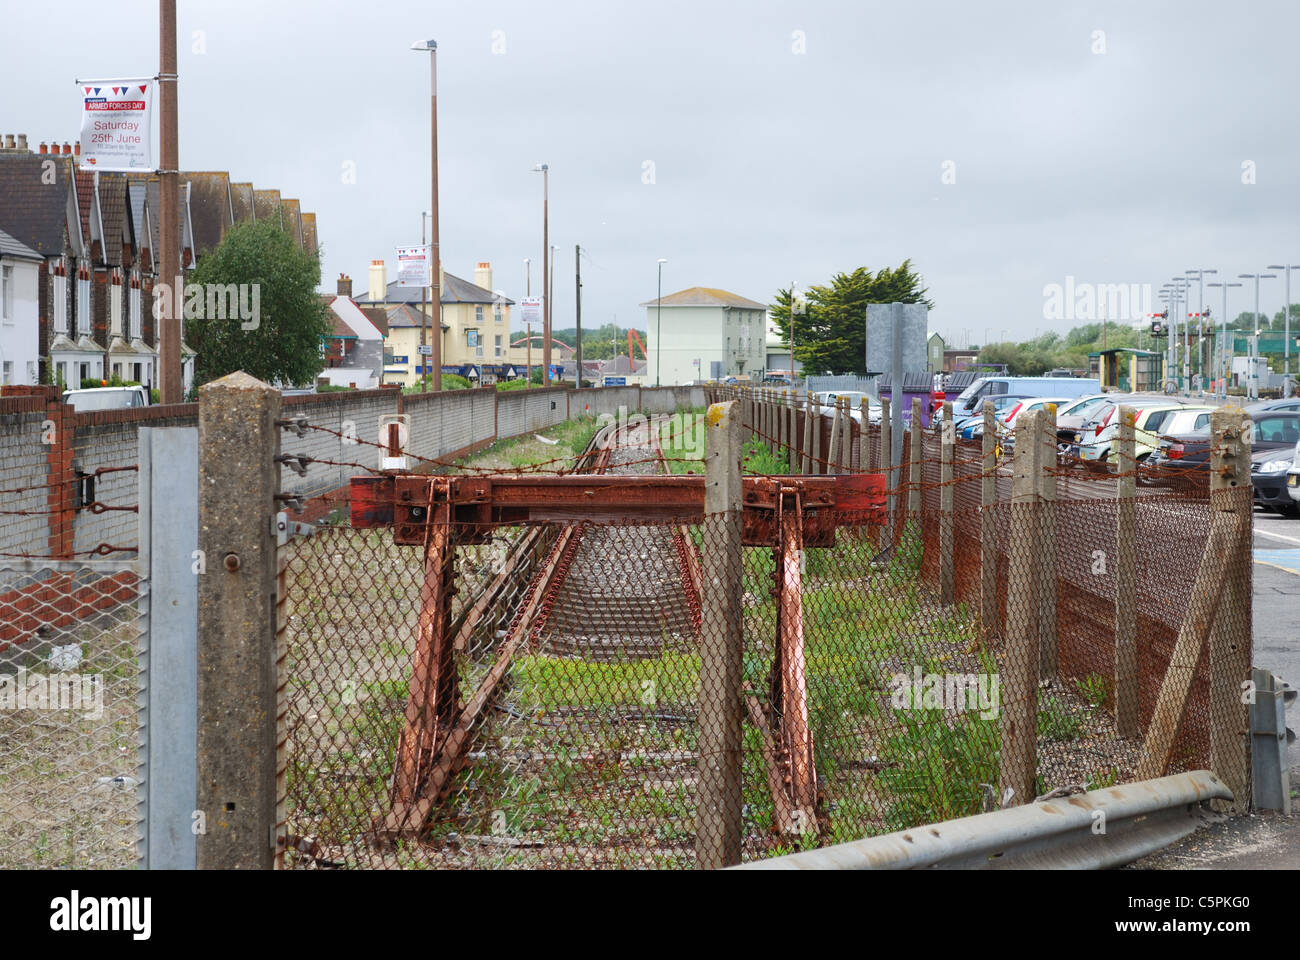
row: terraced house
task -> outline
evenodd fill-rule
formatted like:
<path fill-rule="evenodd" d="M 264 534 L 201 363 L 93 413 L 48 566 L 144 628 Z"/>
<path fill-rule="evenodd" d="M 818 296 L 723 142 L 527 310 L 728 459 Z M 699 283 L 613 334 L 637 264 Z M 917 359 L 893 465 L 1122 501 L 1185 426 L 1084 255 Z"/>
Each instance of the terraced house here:
<path fill-rule="evenodd" d="M 79 146 L 41 143 L 36 151 L 30 148 L 25 135 L 7 135 L 0 142 L 0 349 L 4 354 L 4 384 L 58 383 L 67 388 L 113 377 L 154 387 L 158 382 L 158 328 L 153 312 L 160 230 L 160 180 L 153 174 L 78 170 Z M 297 200 L 281 200 L 279 191 L 255 191 L 250 183 L 231 183 L 226 172 L 180 173 L 178 216 L 182 270 L 186 271 L 220 243 L 231 223 L 277 217 L 303 249 L 314 253 L 317 245 L 315 215 L 302 213 Z M 195 354 L 185 343 L 182 318 L 183 383 L 187 392 L 193 387 Z M 12 317 L 4 312 L 10 301 Z"/>

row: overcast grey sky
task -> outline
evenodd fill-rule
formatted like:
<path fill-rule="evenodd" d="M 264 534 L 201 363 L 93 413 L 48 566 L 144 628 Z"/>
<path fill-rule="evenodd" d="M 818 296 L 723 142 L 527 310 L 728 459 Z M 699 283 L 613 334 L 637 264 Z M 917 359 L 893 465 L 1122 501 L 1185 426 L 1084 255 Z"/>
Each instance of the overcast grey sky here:
<path fill-rule="evenodd" d="M 1162 283 L 1189 268 L 1210 267 L 1233 275 L 1300 257 L 1297 109 L 1300 6 L 1293 2 L 801 2 L 464 2 L 182 0 L 179 4 L 180 152 L 184 169 L 220 170 L 299 199 L 318 216 L 325 288 L 344 270 L 364 289 L 371 258 L 394 260 L 394 247 L 417 241 L 429 190 L 428 57 L 406 49 L 417 39 L 438 40 L 442 251 L 448 270 L 471 280 L 476 260 L 492 261 L 496 286 L 516 300 L 523 295 L 523 258 L 532 257 L 534 292 L 540 285 L 542 183 L 535 162 L 551 164 L 551 238 L 558 246 L 554 325 L 572 326 L 574 243 L 583 244 L 584 324 L 645 322 L 640 303 L 655 296 L 656 259 L 665 256 L 664 293 L 704 284 L 769 303 L 778 285 L 824 283 L 837 271 L 914 261 L 935 299 L 931 330 L 977 342 L 1073 325 L 1045 320 L 1043 287 L 1052 283 Z M 26 132 L 31 141 L 76 139 L 80 106 L 74 78 L 150 75 L 157 71 L 157 2 L 73 2 L 53 13 L 37 4 L 6 4 L 0 48 L 4 132 Z M 1264 309 L 1281 309 L 1282 282 L 1264 286 Z M 1230 313 L 1251 305 L 1252 288 L 1234 291 Z M 1242 183 L 1247 162 L 1257 182 Z"/>

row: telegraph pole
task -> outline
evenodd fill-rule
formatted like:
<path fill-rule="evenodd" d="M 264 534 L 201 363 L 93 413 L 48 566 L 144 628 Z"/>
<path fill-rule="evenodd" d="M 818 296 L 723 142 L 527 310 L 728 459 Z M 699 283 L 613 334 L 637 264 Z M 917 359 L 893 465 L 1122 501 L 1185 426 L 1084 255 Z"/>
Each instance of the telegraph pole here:
<path fill-rule="evenodd" d="M 183 391 L 180 342 L 181 326 L 177 304 L 184 302 L 183 278 L 181 274 L 178 197 L 179 175 L 176 29 L 176 0 L 160 0 L 160 59 L 159 82 L 160 130 L 160 237 L 159 278 L 162 283 L 170 285 L 170 296 L 164 298 L 159 334 L 160 367 L 159 376 L 160 398 L 163 404 L 181 403 Z"/>

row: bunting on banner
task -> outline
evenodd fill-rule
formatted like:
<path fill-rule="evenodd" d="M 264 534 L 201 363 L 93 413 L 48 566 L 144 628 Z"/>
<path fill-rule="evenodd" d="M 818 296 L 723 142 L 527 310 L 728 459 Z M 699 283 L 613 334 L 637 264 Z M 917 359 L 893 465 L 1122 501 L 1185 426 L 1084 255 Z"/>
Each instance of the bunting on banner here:
<path fill-rule="evenodd" d="M 153 102 L 153 86 L 150 80 L 124 80 L 80 84 L 83 101 L 79 167 L 83 170 L 131 171 L 150 171 L 154 169 L 151 146 L 151 113 Z"/>

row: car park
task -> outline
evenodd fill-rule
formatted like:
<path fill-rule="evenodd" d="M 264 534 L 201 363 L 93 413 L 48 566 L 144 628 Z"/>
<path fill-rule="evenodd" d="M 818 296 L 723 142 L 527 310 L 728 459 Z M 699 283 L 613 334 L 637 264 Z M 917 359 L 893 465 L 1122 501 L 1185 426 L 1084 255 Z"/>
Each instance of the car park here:
<path fill-rule="evenodd" d="M 1147 460 L 1143 473 L 1145 482 L 1154 485 L 1200 485 L 1208 482 L 1209 459 L 1211 446 L 1210 426 L 1207 422 L 1203 427 L 1190 433 L 1161 435 L 1155 450 Z M 1300 440 L 1300 412 L 1278 411 L 1257 414 L 1252 423 L 1252 457 L 1262 453 L 1280 453 L 1275 459 L 1279 460 L 1290 454 L 1293 459 L 1296 445 Z M 1270 460 L 1260 460 L 1261 469 Z M 1290 480 L 1279 480 L 1289 487 Z"/>
<path fill-rule="evenodd" d="M 1080 397 L 1101 392 L 1100 380 L 1093 378 L 1049 377 L 1023 377 L 993 376 L 977 378 L 961 392 L 954 402 L 954 416 L 960 415 L 971 416 L 980 412 L 983 400 L 1001 395 L 1014 395 L 1032 397 L 1059 396 L 1070 397 Z"/>
<path fill-rule="evenodd" d="M 1080 432 L 1082 436 L 1079 446 L 1079 459 L 1113 466 L 1113 449 L 1118 436 L 1119 421 L 1118 414 L 1120 406 L 1129 406 L 1135 410 L 1135 457 L 1138 463 L 1144 462 L 1156 448 L 1160 434 L 1169 430 L 1172 420 L 1187 411 L 1204 414 L 1207 425 L 1212 408 L 1204 406 L 1192 406 L 1182 403 L 1172 403 L 1166 398 L 1126 398 L 1110 406 L 1102 418 L 1085 424 Z M 1191 420 L 1193 430 L 1196 422 L 1194 416 Z"/>
<path fill-rule="evenodd" d="M 876 423 L 880 421 L 882 408 L 878 400 L 865 392 L 857 391 L 821 391 L 813 394 L 815 401 L 821 408 L 823 415 L 828 416 L 833 415 L 835 404 L 838 399 L 844 399 L 848 401 L 850 415 L 856 422 L 861 423 L 861 403 L 865 400 L 868 404 L 868 413 L 869 423 Z"/>

